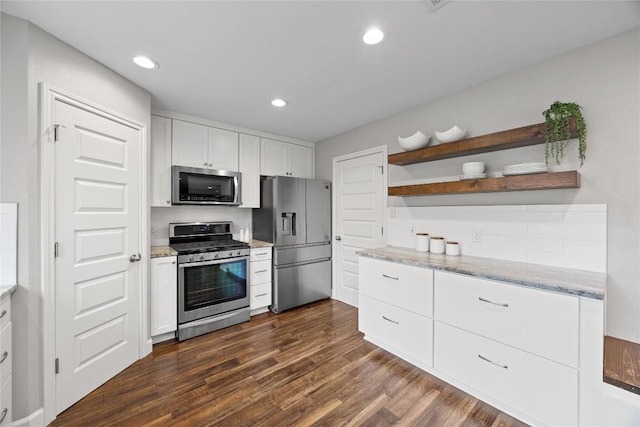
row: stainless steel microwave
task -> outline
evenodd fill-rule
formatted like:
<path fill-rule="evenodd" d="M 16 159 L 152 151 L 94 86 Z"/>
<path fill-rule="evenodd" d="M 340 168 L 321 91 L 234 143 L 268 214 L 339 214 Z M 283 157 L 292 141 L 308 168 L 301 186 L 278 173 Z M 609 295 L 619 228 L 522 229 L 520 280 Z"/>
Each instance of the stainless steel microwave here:
<path fill-rule="evenodd" d="M 209 169 L 178 166 L 172 166 L 172 204 L 178 205 L 183 204 L 214 205 L 234 205 L 236 206 L 241 204 L 241 173 L 237 172 L 225 171 Z"/>

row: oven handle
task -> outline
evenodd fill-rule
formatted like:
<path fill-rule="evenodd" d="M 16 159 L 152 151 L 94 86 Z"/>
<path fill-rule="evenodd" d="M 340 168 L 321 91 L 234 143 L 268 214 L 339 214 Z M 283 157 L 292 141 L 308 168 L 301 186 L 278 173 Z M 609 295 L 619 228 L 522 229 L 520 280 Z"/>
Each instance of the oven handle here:
<path fill-rule="evenodd" d="M 195 262 L 179 263 L 177 268 L 182 268 L 202 266 L 220 264 L 239 261 L 245 260 L 249 261 L 250 257 L 249 255 L 245 256 L 220 259 L 204 261 Z"/>

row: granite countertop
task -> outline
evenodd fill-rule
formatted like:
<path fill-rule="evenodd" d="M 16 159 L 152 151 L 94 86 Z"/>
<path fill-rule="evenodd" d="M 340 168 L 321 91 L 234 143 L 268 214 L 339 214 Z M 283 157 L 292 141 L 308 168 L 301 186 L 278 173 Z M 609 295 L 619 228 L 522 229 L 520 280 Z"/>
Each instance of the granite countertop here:
<path fill-rule="evenodd" d="M 175 256 L 177 255 L 177 251 L 168 246 L 152 246 L 151 249 L 150 254 L 150 258 L 166 257 Z"/>
<path fill-rule="evenodd" d="M 572 269 L 470 256 L 449 256 L 437 254 L 417 252 L 413 249 L 388 246 L 388 247 L 358 251 L 358 255 L 366 257 L 409 265 L 445 271 L 506 282 L 521 286 L 541 289 L 602 300 L 605 294 L 607 278 L 606 273 L 601 273 Z"/>
<path fill-rule="evenodd" d="M 10 285 L 1 285 L 0 288 L 0 297 L 4 297 L 4 295 L 11 293 L 13 293 L 17 288 L 17 284 L 14 284 Z"/>
<path fill-rule="evenodd" d="M 249 244 L 252 249 L 253 248 L 272 247 L 273 245 L 273 243 L 266 242 L 258 240 L 253 239 L 249 241 Z"/>

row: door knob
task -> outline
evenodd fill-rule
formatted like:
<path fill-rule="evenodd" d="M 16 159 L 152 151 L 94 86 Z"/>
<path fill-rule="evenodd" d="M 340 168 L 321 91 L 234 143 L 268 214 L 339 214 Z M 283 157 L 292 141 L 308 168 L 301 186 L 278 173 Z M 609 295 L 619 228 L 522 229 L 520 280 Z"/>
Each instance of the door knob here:
<path fill-rule="evenodd" d="M 336 234 L 335 238 L 337 241 L 341 241 L 341 236 L 337 235 Z"/>
<path fill-rule="evenodd" d="M 131 263 L 140 261 L 141 259 L 141 255 L 139 252 L 138 254 L 134 254 L 130 256 L 129 260 Z"/>

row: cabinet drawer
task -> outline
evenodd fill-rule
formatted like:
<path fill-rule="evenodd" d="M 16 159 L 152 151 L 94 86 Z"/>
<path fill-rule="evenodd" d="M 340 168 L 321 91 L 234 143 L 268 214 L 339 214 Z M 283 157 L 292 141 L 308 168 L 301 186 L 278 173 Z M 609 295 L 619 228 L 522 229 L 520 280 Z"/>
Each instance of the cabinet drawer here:
<path fill-rule="evenodd" d="M 267 247 L 265 248 L 259 248 L 251 249 L 250 252 L 250 260 L 251 262 L 263 260 L 271 260 L 272 256 L 272 249 L 271 247 Z"/>
<path fill-rule="evenodd" d="M 270 282 L 264 283 L 250 286 L 250 309 L 253 310 L 255 309 L 269 306 L 272 302 L 271 294 L 271 284 Z"/>
<path fill-rule="evenodd" d="M 11 299 L 9 294 L 7 292 L 2 298 L 0 302 L 0 330 L 11 321 L 11 305 L 10 303 Z"/>
<path fill-rule="evenodd" d="M 571 366 L 578 367 L 579 307 L 579 298 L 540 290 L 531 289 L 462 275 L 437 271 L 435 275 L 435 319 L 501 342 Z"/>
<path fill-rule="evenodd" d="M 380 300 L 428 317 L 433 317 L 433 270 L 426 269 L 389 262 L 376 260 L 370 258 L 360 257 L 359 262 L 359 289 L 361 294 Z"/>
<path fill-rule="evenodd" d="M 433 320 L 368 297 L 360 294 L 358 314 L 359 328 L 365 335 L 387 350 L 413 363 L 417 362 L 423 365 L 432 366 L 433 358 Z"/>
<path fill-rule="evenodd" d="M 434 357 L 434 369 L 459 382 L 480 394 L 502 403 L 507 407 L 536 421 L 535 424 L 569 426 L 578 424 L 578 371 L 574 369 L 444 324 L 435 321 Z"/>
<path fill-rule="evenodd" d="M 270 283 L 271 281 L 272 266 L 270 260 L 266 260 L 262 261 L 254 261 L 250 262 L 250 284 L 255 285 L 268 282 Z"/>
<path fill-rule="evenodd" d="M 12 373 L 12 322 L 4 326 L 0 333 L 0 384 L 3 384 Z"/>
<path fill-rule="evenodd" d="M 0 390 L 0 426 L 7 426 L 11 425 L 12 415 L 12 376 L 9 376 L 2 386 Z"/>

